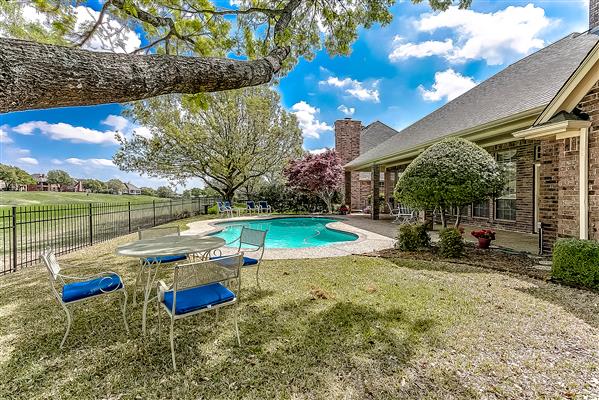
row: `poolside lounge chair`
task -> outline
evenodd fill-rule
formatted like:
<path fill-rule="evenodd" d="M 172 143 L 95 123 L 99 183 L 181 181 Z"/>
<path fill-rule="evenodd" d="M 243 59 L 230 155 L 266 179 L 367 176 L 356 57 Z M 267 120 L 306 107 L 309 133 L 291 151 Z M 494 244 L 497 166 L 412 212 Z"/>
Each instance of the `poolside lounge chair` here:
<path fill-rule="evenodd" d="M 224 201 L 224 207 L 230 210 L 231 210 L 231 216 L 233 216 L 233 213 L 236 213 L 238 217 L 240 214 L 239 210 L 234 208 L 229 201 Z"/>
<path fill-rule="evenodd" d="M 268 205 L 267 201 L 259 201 L 259 206 L 258 204 L 259 212 L 264 213 L 271 213 L 272 211 L 272 209 L 270 205 Z"/>
<path fill-rule="evenodd" d="M 243 258 L 243 267 L 249 267 L 256 266 L 256 283 L 259 287 L 259 268 L 264 254 L 265 246 L 265 240 L 268 230 L 261 230 L 253 229 L 243 226 L 239 238 L 227 244 L 228 246 L 239 240 L 239 245 L 236 253 L 241 253 L 243 249 L 244 254 L 249 254 L 253 257 L 245 256 Z M 219 259 L 223 256 L 214 256 L 210 259 Z"/>
<path fill-rule="evenodd" d="M 237 321 L 238 307 L 238 295 L 241 283 L 240 278 L 240 270 L 243 258 L 243 253 L 212 260 L 202 261 L 179 265 L 175 266 L 173 284 L 167 286 L 163 281 L 159 281 L 157 287 L 158 295 L 157 299 L 159 308 L 167 312 L 170 318 L 170 342 L 173 367 L 176 371 L 174 336 L 174 324 L 177 320 L 204 312 L 214 310 L 231 305 L 235 305 L 234 316 L 234 324 L 238 345 L 241 345 Z M 236 289 L 232 290 L 232 285 L 227 286 L 224 284 L 237 281 Z M 159 333 L 161 325 L 161 310 L 158 311 Z"/>
<path fill-rule="evenodd" d="M 259 208 L 256 205 L 254 201 L 248 201 L 250 200 L 246 201 L 246 211 L 250 214 L 259 212 Z"/>
<path fill-rule="evenodd" d="M 124 296 L 122 308 L 122 313 L 123 319 L 127 333 L 129 332 L 126 316 L 127 294 L 124 283 L 121 277 L 114 272 L 108 271 L 85 277 L 68 276 L 61 274 L 61 268 L 56 258 L 54 253 L 50 248 L 46 248 L 42 253 L 40 257 L 42 261 L 46 266 L 48 270 L 51 289 L 56 299 L 62 307 L 67 316 L 67 329 L 59 347 L 62 348 L 69 333 L 72 322 L 72 314 L 69 308 L 72 304 L 100 297 L 106 294 L 115 293 L 122 293 Z M 57 290 L 58 285 L 61 289 Z"/>
<path fill-rule="evenodd" d="M 224 214 L 225 216 L 229 215 L 227 216 L 233 217 L 233 209 L 229 206 L 230 207 L 225 206 L 224 202 L 217 201 L 218 214 Z"/>

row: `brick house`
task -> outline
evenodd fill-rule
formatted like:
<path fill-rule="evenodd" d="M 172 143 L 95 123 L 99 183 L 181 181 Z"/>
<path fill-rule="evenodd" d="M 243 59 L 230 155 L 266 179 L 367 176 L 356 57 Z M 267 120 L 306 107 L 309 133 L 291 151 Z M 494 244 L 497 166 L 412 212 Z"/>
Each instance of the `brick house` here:
<path fill-rule="evenodd" d="M 376 121 L 365 127 L 362 125 L 361 121 L 352 120 L 351 118 L 346 118 L 335 122 L 335 148 L 337 153 L 341 159 L 342 164 L 346 164 L 375 147 L 378 144 L 385 141 L 399 132 L 379 121 Z M 351 204 L 352 210 L 362 210 L 371 204 L 369 200 L 371 191 L 372 179 L 370 172 L 359 172 L 355 171 L 348 174 L 348 178 L 344 177 L 344 186 L 346 181 L 351 183 L 351 200 L 345 200 L 346 203 Z"/>
<path fill-rule="evenodd" d="M 48 183 L 46 174 L 31 174 L 32 178 L 36 181 L 36 183 L 27 185 L 27 191 L 50 191 L 57 192 L 61 191 L 60 189 L 60 185 L 56 184 L 52 184 Z"/>
<path fill-rule="evenodd" d="M 590 31 L 583 33 L 573 33 L 511 65 L 477 86 L 345 164 L 346 174 L 345 194 L 347 198 L 354 199 L 355 172 L 370 172 L 373 178 L 370 190 L 373 195 L 372 218 L 377 219 L 380 209 L 376 195 L 382 186 L 387 194 L 391 191 L 399 175 L 411 161 L 427 147 L 443 138 L 455 136 L 471 140 L 486 149 L 511 173 L 501 196 L 468 206 L 461 212 L 468 224 L 532 233 L 542 228 L 544 236 L 543 249 L 549 252 L 555 240 L 560 237 L 575 237 L 599 240 L 599 0 L 590 0 Z"/>

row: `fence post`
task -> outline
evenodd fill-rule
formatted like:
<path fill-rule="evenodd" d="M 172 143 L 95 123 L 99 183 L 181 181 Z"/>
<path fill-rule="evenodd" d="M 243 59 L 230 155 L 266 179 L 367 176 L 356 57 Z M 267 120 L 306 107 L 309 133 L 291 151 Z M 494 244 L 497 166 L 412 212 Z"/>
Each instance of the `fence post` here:
<path fill-rule="evenodd" d="M 152 201 L 153 205 L 153 226 L 156 226 L 156 207 L 155 200 Z"/>
<path fill-rule="evenodd" d="M 89 203 L 89 244 L 92 245 L 93 245 L 93 218 L 92 203 Z"/>
<path fill-rule="evenodd" d="M 12 244 L 13 246 L 12 251 L 13 271 L 16 272 L 17 270 L 17 256 L 18 252 L 17 245 L 17 222 L 16 213 L 17 207 L 13 205 L 12 210 Z"/>
<path fill-rule="evenodd" d="M 173 202 L 171 197 L 170 202 L 170 220 L 173 220 Z"/>
<path fill-rule="evenodd" d="M 131 227 L 131 202 L 128 202 L 128 231 L 130 234 L 132 230 Z"/>
<path fill-rule="evenodd" d="M 201 202 L 200 197 L 197 197 L 197 204 L 198 202 L 197 210 L 197 214 L 201 214 Z"/>

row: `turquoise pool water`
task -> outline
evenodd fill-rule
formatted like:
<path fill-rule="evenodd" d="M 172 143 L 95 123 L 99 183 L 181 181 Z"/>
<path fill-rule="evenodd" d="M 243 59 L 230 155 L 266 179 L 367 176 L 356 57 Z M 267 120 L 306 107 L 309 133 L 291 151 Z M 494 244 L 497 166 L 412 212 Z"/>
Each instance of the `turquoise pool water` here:
<path fill-rule="evenodd" d="M 215 225 L 225 228 L 220 232 L 211 235 L 223 238 L 228 244 L 239 237 L 242 227 L 245 226 L 253 229 L 264 230 L 268 230 L 265 246 L 267 248 L 300 248 L 325 246 L 333 243 L 351 241 L 357 240 L 358 236 L 354 234 L 326 228 L 326 224 L 337 221 L 336 219 L 328 218 L 321 218 L 300 217 L 296 218 L 278 218 L 263 220 L 253 220 L 229 222 L 223 222 Z M 238 245 L 237 241 L 234 245 Z"/>

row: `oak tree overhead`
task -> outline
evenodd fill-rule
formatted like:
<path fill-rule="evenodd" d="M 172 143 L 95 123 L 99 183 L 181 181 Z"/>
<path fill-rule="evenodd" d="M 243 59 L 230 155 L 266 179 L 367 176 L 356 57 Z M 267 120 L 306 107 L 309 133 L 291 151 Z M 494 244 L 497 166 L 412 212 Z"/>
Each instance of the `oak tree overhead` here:
<path fill-rule="evenodd" d="M 99 11 L 87 10 L 94 15 L 93 21 L 78 24 L 77 17 L 84 7 L 77 0 L 0 0 L 0 36 L 7 36 L 0 39 L 0 112 L 133 101 L 170 93 L 193 94 L 239 88 L 264 84 L 293 67 L 300 56 L 310 60 L 323 45 L 331 55 L 348 54 L 360 27 L 370 28 L 374 24 L 387 24 L 393 19 L 389 9 L 396 0 L 241 0 L 231 7 L 221 7 L 213 0 L 106 0 Z M 127 48 L 122 37 L 123 29 L 140 32 L 144 40 L 140 47 L 124 55 L 113 52 Z M 433 9 L 442 10 L 454 4 L 467 8 L 472 0 L 411 0 L 415 3 L 428 2 Z M 88 48 L 99 49 L 94 41 L 106 44 L 112 52 L 89 51 Z M 39 17 L 27 21 L 25 10 L 26 6 L 37 12 Z"/>
<path fill-rule="evenodd" d="M 208 94 L 205 107 L 197 107 L 194 102 L 181 102 L 175 95 L 158 97 L 132 104 L 129 113 L 142 125 L 150 129 L 151 137 L 134 134 L 131 138 L 119 137 L 122 146 L 114 156 L 114 163 L 124 171 L 134 171 L 154 177 L 167 179 L 174 183 L 182 183 L 191 178 L 201 178 L 208 187 L 213 189 L 227 200 L 232 200 L 234 193 L 248 181 L 283 168 L 287 161 L 301 153 L 302 136 L 295 116 L 281 107 L 278 93 L 266 86 Z"/>

